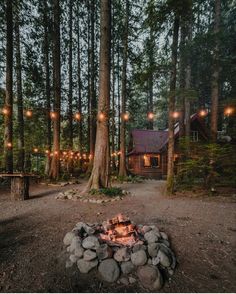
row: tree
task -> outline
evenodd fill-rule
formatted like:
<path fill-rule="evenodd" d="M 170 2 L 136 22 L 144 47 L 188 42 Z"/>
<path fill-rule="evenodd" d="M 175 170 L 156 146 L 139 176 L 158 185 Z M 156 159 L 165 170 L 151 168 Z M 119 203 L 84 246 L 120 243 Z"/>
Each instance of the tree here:
<path fill-rule="evenodd" d="M 214 44 L 215 44 L 213 56 L 213 70 L 212 74 L 211 91 L 211 137 L 212 141 L 216 141 L 217 140 L 218 120 L 218 111 L 219 89 L 219 74 L 220 70 L 219 65 L 219 41 L 220 21 L 221 1 L 219 0 L 215 0 L 215 4 L 214 25 Z"/>
<path fill-rule="evenodd" d="M 128 32 L 129 10 L 129 0 L 126 0 L 126 7 L 124 28 L 123 45 L 123 55 L 122 76 L 122 80 L 121 101 L 121 115 L 120 138 L 120 150 L 119 171 L 119 176 L 123 176 L 123 177 L 127 175 L 126 162 L 126 144 L 125 140 L 126 126 L 125 118 L 124 116 L 126 111 L 127 81 L 127 70 L 128 48 Z"/>
<path fill-rule="evenodd" d="M 73 29 L 73 0 L 70 0 L 69 3 L 69 55 L 68 53 L 69 61 L 68 59 L 69 66 L 68 75 L 69 85 L 68 104 L 68 110 L 69 130 L 69 146 L 68 146 L 72 151 L 73 147 L 73 111 L 72 107 L 73 95 L 73 66 L 72 68 L 73 57 L 72 52 L 73 54 L 73 35 L 72 37 Z"/>
<path fill-rule="evenodd" d="M 173 36 L 171 53 L 171 57 L 172 61 L 171 66 L 170 89 L 168 105 L 169 109 L 168 114 L 168 152 L 167 175 L 167 191 L 170 193 L 174 192 L 173 191 L 174 177 L 174 120 L 173 115 L 175 108 L 175 100 L 176 78 L 176 70 L 177 60 L 178 44 L 179 22 L 179 17 L 180 16 L 176 15 L 175 16 L 173 27 Z"/>
<path fill-rule="evenodd" d="M 15 16 L 15 47 L 16 69 L 16 75 L 17 97 L 17 123 L 18 123 L 17 127 L 18 133 L 18 153 L 17 166 L 17 170 L 22 171 L 24 171 L 24 159 L 25 155 L 24 144 L 24 127 L 23 106 L 22 84 L 22 68 L 21 55 L 20 34 L 20 6 L 18 2 L 17 9 Z"/>
<path fill-rule="evenodd" d="M 4 143 L 5 165 L 6 171 L 10 173 L 13 172 L 13 151 L 12 147 L 13 141 L 13 88 L 12 90 L 13 82 L 13 21 L 12 2 L 11 0 L 7 0 L 6 5 L 6 33 L 7 37 L 6 42 L 6 87 L 5 106 L 7 111 L 7 115 L 5 115 Z"/>
<path fill-rule="evenodd" d="M 60 9 L 59 0 L 53 0 L 53 18 L 54 16 L 53 25 L 54 30 L 53 39 L 53 69 L 54 73 L 53 75 L 54 97 L 54 114 L 55 114 L 53 122 L 53 156 L 50 169 L 50 177 L 56 180 L 59 176 L 60 168 L 60 119 L 61 97 L 61 75 L 60 70 L 61 72 L 60 51 Z"/>
<path fill-rule="evenodd" d="M 110 49 L 111 45 L 110 32 L 110 14 L 111 10 L 110 5 L 110 0 L 101 0 L 100 3 L 101 16 L 100 31 L 100 55 L 99 78 L 99 88 L 98 111 L 97 129 L 96 138 L 95 151 L 94 162 L 92 172 L 87 186 L 86 191 L 90 189 L 98 189 L 101 187 L 108 187 L 109 183 L 109 167 L 110 163 L 109 154 L 109 123 L 110 97 Z"/>

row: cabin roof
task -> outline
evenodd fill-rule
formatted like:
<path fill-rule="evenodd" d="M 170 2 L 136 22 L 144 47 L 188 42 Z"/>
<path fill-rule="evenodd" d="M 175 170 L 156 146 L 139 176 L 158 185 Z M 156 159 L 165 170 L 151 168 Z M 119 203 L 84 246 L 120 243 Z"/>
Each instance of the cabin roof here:
<path fill-rule="evenodd" d="M 147 130 L 135 129 L 131 131 L 132 143 L 132 148 L 128 154 L 129 155 L 135 154 L 156 153 L 160 153 L 167 144 L 168 142 L 168 129 L 162 130 Z M 199 129 L 204 137 L 207 138 L 207 134 L 203 121 L 196 113 L 190 116 L 191 122 L 192 122 L 197 120 L 199 124 Z M 174 133 L 175 137 L 178 137 L 179 133 L 179 123 L 177 122 L 174 127 Z"/>
<path fill-rule="evenodd" d="M 128 155 L 134 154 L 147 153 L 159 153 L 162 148 L 166 143 L 168 139 L 168 131 L 164 130 L 160 131 L 150 130 L 142 130 L 136 129 L 131 132 L 133 143 L 133 148 L 129 154 Z"/>

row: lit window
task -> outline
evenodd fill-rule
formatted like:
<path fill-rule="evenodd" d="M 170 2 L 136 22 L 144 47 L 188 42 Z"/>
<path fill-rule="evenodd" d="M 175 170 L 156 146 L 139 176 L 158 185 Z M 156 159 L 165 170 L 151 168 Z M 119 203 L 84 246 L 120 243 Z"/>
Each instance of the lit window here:
<path fill-rule="evenodd" d="M 144 155 L 144 167 L 151 167 L 155 168 L 159 167 L 159 155 Z"/>

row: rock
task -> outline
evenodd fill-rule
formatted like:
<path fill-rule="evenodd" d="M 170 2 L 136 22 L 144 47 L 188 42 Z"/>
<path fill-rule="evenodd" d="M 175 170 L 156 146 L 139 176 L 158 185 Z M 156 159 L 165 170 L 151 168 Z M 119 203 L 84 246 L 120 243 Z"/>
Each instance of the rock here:
<path fill-rule="evenodd" d="M 129 283 L 132 284 L 136 282 L 137 280 L 133 277 L 129 277 L 128 280 L 129 278 Z"/>
<path fill-rule="evenodd" d="M 66 234 L 63 240 L 64 245 L 68 246 L 69 245 L 71 244 L 72 240 L 76 235 L 76 232 L 70 232 L 66 233 Z"/>
<path fill-rule="evenodd" d="M 143 234 L 144 234 L 152 230 L 153 229 L 149 226 L 144 225 L 142 229 Z"/>
<path fill-rule="evenodd" d="M 168 268 L 168 273 L 171 277 L 174 273 L 174 270 L 170 268 Z"/>
<path fill-rule="evenodd" d="M 75 247 L 74 254 L 74 255 L 78 257 L 78 258 L 82 258 L 83 256 L 84 250 L 82 246 L 81 245 L 79 246 L 76 248 Z"/>
<path fill-rule="evenodd" d="M 163 279 L 161 274 L 157 267 L 155 267 L 148 265 L 138 267 L 137 274 L 142 285 L 146 288 L 152 291 L 155 290 L 160 290 L 163 285 Z"/>
<path fill-rule="evenodd" d="M 139 251 L 140 250 L 146 250 L 146 246 L 142 244 L 135 244 L 133 247 L 132 251 L 135 252 Z"/>
<path fill-rule="evenodd" d="M 129 284 L 129 281 L 127 277 L 124 277 L 120 278 L 120 283 L 126 286 L 130 285 Z"/>
<path fill-rule="evenodd" d="M 175 269 L 176 265 L 176 258 L 173 252 L 169 247 L 162 243 L 160 245 L 161 250 L 167 255 L 171 262 L 171 268 L 174 269 Z"/>
<path fill-rule="evenodd" d="M 118 249 L 114 255 L 114 257 L 113 257 L 116 261 L 120 262 L 122 261 L 126 261 L 130 260 L 130 254 L 127 247 L 123 247 L 119 249 Z"/>
<path fill-rule="evenodd" d="M 159 249 L 160 247 L 160 245 L 156 243 L 152 243 L 148 245 L 148 252 L 151 257 L 156 257 Z"/>
<path fill-rule="evenodd" d="M 122 262 L 120 266 L 121 266 L 121 270 L 123 274 L 127 274 L 131 273 L 134 269 L 135 268 L 132 262 L 130 261 L 125 261 L 127 262 Z"/>
<path fill-rule="evenodd" d="M 131 259 L 132 263 L 136 266 L 140 266 L 144 265 L 147 261 L 147 256 L 145 251 L 144 250 L 140 250 L 136 252 L 131 254 Z"/>
<path fill-rule="evenodd" d="M 111 248 L 106 244 L 101 244 L 96 250 L 97 255 L 99 260 L 102 260 L 107 258 L 112 257 L 113 252 Z"/>
<path fill-rule="evenodd" d="M 167 240 L 164 239 L 160 240 L 160 243 L 166 245 L 164 246 L 170 247 L 170 242 Z"/>
<path fill-rule="evenodd" d="M 147 264 L 152 265 L 152 260 L 153 259 L 149 258 Z"/>
<path fill-rule="evenodd" d="M 85 231 L 88 235 L 93 235 L 95 232 L 95 230 L 89 226 L 85 224 L 85 226 L 83 227 Z"/>
<path fill-rule="evenodd" d="M 149 232 L 145 233 L 144 237 L 146 241 L 150 244 L 150 243 L 154 243 L 158 241 L 158 235 L 155 231 L 151 230 L 152 231 L 147 231 Z"/>
<path fill-rule="evenodd" d="M 165 240 L 168 240 L 168 237 L 166 233 L 164 232 L 160 232 L 161 238 Z"/>
<path fill-rule="evenodd" d="M 71 261 L 73 262 L 71 263 L 76 263 L 78 259 L 78 257 L 77 256 L 72 254 L 72 256 L 71 254 L 69 258 L 70 260 Z"/>
<path fill-rule="evenodd" d="M 159 263 L 164 267 L 169 267 L 171 264 L 171 260 L 168 255 L 167 255 L 160 249 L 158 252 L 156 257 L 154 258 L 153 259 L 153 265 L 157 265 Z"/>
<path fill-rule="evenodd" d="M 84 260 L 89 261 L 95 259 L 97 256 L 96 252 L 93 251 L 89 249 L 87 250 L 85 250 L 84 253 L 84 258 L 83 256 Z"/>
<path fill-rule="evenodd" d="M 83 240 L 82 245 L 85 249 L 97 249 L 100 245 L 98 239 L 94 236 L 89 236 Z"/>
<path fill-rule="evenodd" d="M 80 237 L 77 236 L 73 237 L 70 247 L 69 253 L 70 251 L 71 253 L 75 252 L 76 249 L 80 249 L 81 247 L 81 241 Z"/>
<path fill-rule="evenodd" d="M 98 260 L 96 259 L 91 261 L 87 261 L 83 259 L 79 259 L 77 262 L 77 265 L 81 273 L 87 273 L 92 269 L 98 265 Z"/>
<path fill-rule="evenodd" d="M 98 268 L 98 270 L 103 280 L 104 280 L 108 282 L 114 282 L 118 279 L 120 274 L 120 270 L 118 265 L 116 261 L 113 259 L 106 259 L 101 262 Z"/>

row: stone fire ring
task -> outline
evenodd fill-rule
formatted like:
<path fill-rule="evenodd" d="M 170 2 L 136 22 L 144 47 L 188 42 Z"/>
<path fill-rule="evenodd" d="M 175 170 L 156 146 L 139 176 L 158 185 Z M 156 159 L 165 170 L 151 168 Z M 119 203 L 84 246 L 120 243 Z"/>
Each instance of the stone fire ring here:
<path fill-rule="evenodd" d="M 127 217 L 121 216 L 117 216 L 101 224 L 97 223 L 91 224 L 81 222 L 77 223 L 73 230 L 65 235 L 63 242 L 68 253 L 68 259 L 66 262 L 66 268 L 76 265 L 81 273 L 87 274 L 93 269 L 97 270 L 100 278 L 104 281 L 112 283 L 117 282 L 128 286 L 130 284 L 135 283 L 138 279 L 143 287 L 151 291 L 161 289 L 164 283 L 164 278 L 172 276 L 176 265 L 176 257 L 170 247 L 170 242 L 166 233 L 162 232 L 155 225 L 136 225 L 130 221 Z"/>

